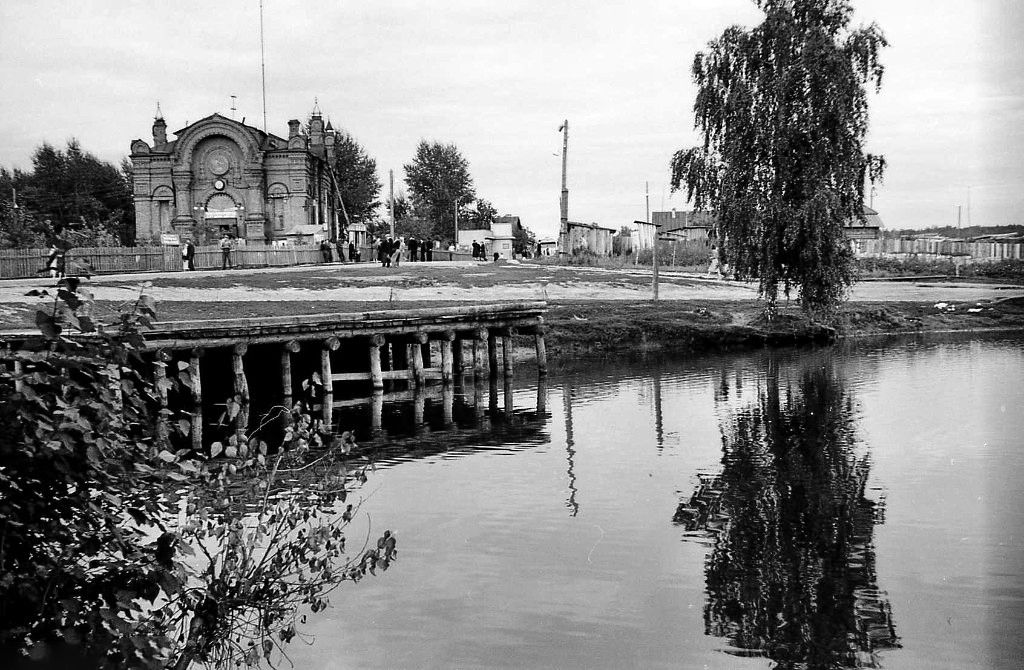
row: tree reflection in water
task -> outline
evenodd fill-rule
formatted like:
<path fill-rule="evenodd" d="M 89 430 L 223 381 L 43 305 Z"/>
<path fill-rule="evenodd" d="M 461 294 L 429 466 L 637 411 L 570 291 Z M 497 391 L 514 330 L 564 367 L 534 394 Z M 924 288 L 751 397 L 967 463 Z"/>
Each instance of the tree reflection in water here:
<path fill-rule="evenodd" d="M 781 379 L 778 358 L 769 354 L 766 375 L 745 389 L 756 392 L 756 402 L 745 403 L 730 391 L 725 375 L 716 396 L 722 411 L 723 460 L 721 473 L 703 478 L 697 491 L 677 509 L 674 521 L 713 540 L 713 548 L 706 562 L 707 602 L 704 615 L 707 635 L 729 639 L 732 654 L 769 657 L 782 668 L 880 667 L 877 651 L 899 647 L 887 598 L 877 587 L 872 540 L 874 524 L 882 522 L 882 506 L 864 497 L 870 464 L 867 457 L 858 457 L 853 402 L 833 368 L 830 352 L 807 354 L 807 359 L 786 368 L 788 378 Z"/>

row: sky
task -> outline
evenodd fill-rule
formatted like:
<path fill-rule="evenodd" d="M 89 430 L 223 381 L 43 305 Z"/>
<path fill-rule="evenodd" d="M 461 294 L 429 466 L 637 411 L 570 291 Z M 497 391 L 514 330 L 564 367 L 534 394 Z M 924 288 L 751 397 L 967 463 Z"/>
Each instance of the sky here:
<path fill-rule="evenodd" d="M 561 180 L 562 120 L 569 120 L 568 177 L 570 218 L 617 228 L 656 210 L 689 208 L 682 193 L 671 194 L 668 165 L 674 152 L 697 143 L 692 110 L 696 90 L 689 74 L 693 56 L 730 25 L 754 26 L 762 17 L 753 0 L 532 0 L 419 2 L 415 0 L 324 1 L 264 0 L 267 129 L 285 137 L 289 118 L 307 119 L 316 101 L 335 127 L 349 131 L 377 162 L 386 199 L 389 168 L 395 171 L 396 190 L 405 188 L 403 170 L 421 139 L 456 144 L 469 162 L 478 195 L 492 202 L 501 213 L 517 215 L 541 237 L 557 234 Z M 151 125 L 158 102 L 171 132 L 215 112 L 263 127 L 258 0 L 178 0 L 172 3 L 131 0 L 5 0 L 0 7 L 0 166 L 27 169 L 34 149 L 45 141 L 61 146 L 72 136 L 99 158 L 118 163 L 136 137 L 152 142 Z M 870 200 L 888 228 L 957 224 L 992 225 L 1024 222 L 1024 3 L 1010 0 L 854 0 L 855 25 L 878 22 L 891 45 L 882 53 L 886 71 L 881 92 L 871 96 L 871 125 L 866 149 L 887 156 L 888 172 Z"/>

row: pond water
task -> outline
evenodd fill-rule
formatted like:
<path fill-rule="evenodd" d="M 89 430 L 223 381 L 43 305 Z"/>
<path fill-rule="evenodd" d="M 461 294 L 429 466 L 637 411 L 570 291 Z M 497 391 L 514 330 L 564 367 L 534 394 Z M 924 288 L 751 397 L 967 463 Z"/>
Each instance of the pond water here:
<path fill-rule="evenodd" d="M 410 425 L 415 408 L 397 405 L 385 410 L 383 428 L 391 445 L 360 492 L 366 499 L 349 541 L 352 547 L 367 529 L 395 531 L 400 557 L 387 573 L 335 591 L 330 609 L 310 617 L 304 629 L 315 641 L 289 645 L 298 668 L 766 668 L 770 667 L 1017 668 L 1024 660 L 1024 340 L 998 337 L 989 339 L 871 343 L 825 349 L 772 351 L 615 366 L 602 362 L 580 372 L 552 375 L 542 384 L 522 373 L 507 389 L 486 389 L 484 398 L 459 395 L 445 425 L 439 401 L 427 400 L 419 426 Z M 366 408 L 354 408 L 340 418 L 366 433 Z"/>

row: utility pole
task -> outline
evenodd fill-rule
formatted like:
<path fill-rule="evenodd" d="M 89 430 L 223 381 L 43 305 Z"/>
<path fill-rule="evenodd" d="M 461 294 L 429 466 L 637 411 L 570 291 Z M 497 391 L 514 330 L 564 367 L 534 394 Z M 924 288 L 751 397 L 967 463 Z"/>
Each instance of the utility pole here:
<path fill-rule="evenodd" d="M 263 113 L 263 129 L 265 136 L 267 133 L 266 94 L 265 59 L 264 30 L 263 0 L 260 0 L 259 8 L 260 20 L 260 28 L 259 32 L 260 42 L 261 85 L 262 91 Z"/>
<path fill-rule="evenodd" d="M 658 301 L 659 287 L 659 272 L 658 249 L 658 245 L 660 233 L 656 227 L 655 232 L 653 252 L 653 299 L 656 303 Z"/>
<path fill-rule="evenodd" d="M 560 261 L 564 260 L 565 255 L 569 253 L 568 247 L 569 241 L 568 212 L 567 164 L 567 150 L 569 123 L 566 119 L 558 130 L 563 133 L 562 171 L 561 180 L 560 222 L 559 245 L 559 251 Z"/>
<path fill-rule="evenodd" d="M 958 205 L 957 224 L 957 228 L 960 229 L 961 225 L 962 205 Z"/>
<path fill-rule="evenodd" d="M 389 192 L 390 214 L 390 234 L 393 239 L 395 236 L 395 212 L 394 189 L 394 180 L 393 169 L 389 169 Z"/>
<path fill-rule="evenodd" d="M 646 212 L 645 221 L 650 224 L 650 218 L 649 195 L 649 181 L 645 181 L 645 194 Z"/>
<path fill-rule="evenodd" d="M 456 197 L 454 205 L 454 241 L 453 243 L 456 248 L 458 247 L 458 221 L 459 203 L 459 199 L 460 198 Z"/>

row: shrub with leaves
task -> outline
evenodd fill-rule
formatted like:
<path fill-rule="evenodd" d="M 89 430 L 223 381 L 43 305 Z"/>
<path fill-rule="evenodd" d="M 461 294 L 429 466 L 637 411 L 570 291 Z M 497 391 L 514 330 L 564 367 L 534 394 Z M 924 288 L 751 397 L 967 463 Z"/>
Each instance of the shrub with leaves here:
<path fill-rule="evenodd" d="M 42 337 L 6 349 L 0 373 L 0 586 L 0 668 L 39 662 L 51 668 L 63 660 L 92 667 L 185 668 L 198 659 L 219 667 L 262 663 L 294 636 L 304 607 L 319 612 L 339 583 L 387 568 L 396 556 L 395 537 L 388 531 L 374 543 L 347 554 L 343 530 L 359 505 L 345 504 L 349 490 L 366 479 L 365 468 L 346 470 L 342 459 L 356 446 L 350 434 L 333 435 L 307 414 L 303 401 L 288 410 L 291 425 L 282 444 L 274 451 L 257 434 L 247 435 L 241 423 L 231 432 L 234 443 L 210 454 L 171 449 L 156 429 L 168 415 L 150 373 L 153 365 L 141 332 L 155 319 L 155 303 L 145 293 L 123 308 L 112 324 L 101 325 L 93 314 L 91 297 L 78 277 L 62 278 L 55 289 L 33 292 L 47 303 L 36 315 Z"/>

